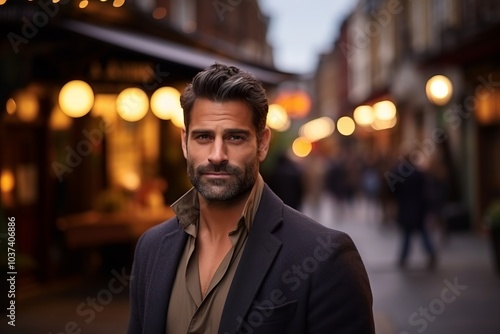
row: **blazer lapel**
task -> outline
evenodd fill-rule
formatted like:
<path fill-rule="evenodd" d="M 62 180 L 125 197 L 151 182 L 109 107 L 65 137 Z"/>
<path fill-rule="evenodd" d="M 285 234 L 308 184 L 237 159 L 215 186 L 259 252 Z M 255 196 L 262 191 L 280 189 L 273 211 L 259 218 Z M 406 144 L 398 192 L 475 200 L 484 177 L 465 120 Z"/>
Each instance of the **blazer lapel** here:
<path fill-rule="evenodd" d="M 166 317 L 171 291 L 175 277 L 176 269 L 184 247 L 187 237 L 182 228 L 175 224 L 177 228 L 163 237 L 152 267 L 153 269 L 147 291 L 146 302 L 146 308 L 144 318 L 145 333 L 165 333 Z"/>
<path fill-rule="evenodd" d="M 282 244 L 280 240 L 271 233 L 275 227 L 281 223 L 283 203 L 278 197 L 274 195 L 266 185 L 245 247 L 227 297 L 219 328 L 219 333 L 224 334 L 237 332 L 257 293 Z"/>

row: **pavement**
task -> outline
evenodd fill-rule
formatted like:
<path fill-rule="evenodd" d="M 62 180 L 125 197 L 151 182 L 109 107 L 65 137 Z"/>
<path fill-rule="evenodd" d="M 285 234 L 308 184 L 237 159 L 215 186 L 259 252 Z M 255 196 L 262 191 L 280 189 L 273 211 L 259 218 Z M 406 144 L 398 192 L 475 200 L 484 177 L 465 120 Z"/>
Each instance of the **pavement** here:
<path fill-rule="evenodd" d="M 316 206 L 307 203 L 301 210 L 326 226 L 347 232 L 355 242 L 367 269 L 373 293 L 376 330 L 377 334 L 449 333 L 460 334 L 464 333 L 500 334 L 500 274 L 495 271 L 492 259 L 491 246 L 486 236 L 469 232 L 456 233 L 446 236 L 436 228 L 431 233 L 439 253 L 437 266 L 432 272 L 426 269 L 426 258 L 419 239 L 415 236 L 407 268 L 401 269 L 396 266 L 400 240 L 398 231 L 395 227 L 382 221 L 380 209 L 365 201 L 357 201 L 342 214 L 340 208 L 324 195 Z M 0 333 L 83 334 L 125 333 L 128 319 L 127 269 L 117 269 L 100 275 L 69 279 L 40 288 L 31 296 L 18 302 L 15 327 L 7 326 L 8 319 L 3 316 L 0 325 Z"/>
<path fill-rule="evenodd" d="M 493 265 L 493 257 L 490 241 L 486 235 L 471 232 L 443 233 L 442 229 L 436 228 L 431 229 L 431 235 L 438 254 L 438 260 L 436 268 L 430 272 L 427 268 L 427 258 L 418 235 L 413 236 L 408 264 L 403 270 L 396 265 L 401 241 L 399 231 L 394 223 L 383 222 L 381 209 L 367 201 L 358 200 L 341 211 L 331 198 L 324 195 L 316 206 L 306 205 L 302 211 L 326 226 L 343 231 L 349 234 L 355 243 L 365 264 L 371 284 L 374 301 L 373 308 L 377 334 L 411 334 L 415 333 L 438 334 L 448 333 L 461 334 L 477 333 L 486 334 L 500 334 L 500 274 Z"/>

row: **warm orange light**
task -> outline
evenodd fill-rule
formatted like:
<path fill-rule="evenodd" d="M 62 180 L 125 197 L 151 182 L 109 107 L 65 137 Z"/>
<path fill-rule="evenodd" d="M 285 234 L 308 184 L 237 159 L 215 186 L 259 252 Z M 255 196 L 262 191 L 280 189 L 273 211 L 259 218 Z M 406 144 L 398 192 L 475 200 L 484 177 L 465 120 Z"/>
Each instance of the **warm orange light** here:
<path fill-rule="evenodd" d="M 354 110 L 353 115 L 353 117 L 356 123 L 361 126 L 365 126 L 369 125 L 373 122 L 375 117 L 374 116 L 373 108 L 371 106 L 367 105 L 361 105 L 363 106 L 359 106 Z"/>
<path fill-rule="evenodd" d="M 118 96 L 116 100 L 116 110 L 119 115 L 125 120 L 131 122 L 139 121 L 141 119 L 145 116 L 149 108 L 149 100 L 147 94 L 142 90 L 138 88 L 127 88 L 122 91 Z"/>
<path fill-rule="evenodd" d="M 101 117 L 107 122 L 111 124 L 115 122 L 117 116 L 116 107 L 116 103 L 117 95 L 113 94 L 96 94 L 95 99 L 94 105 L 91 111 L 91 115 L 94 117 Z"/>
<path fill-rule="evenodd" d="M 172 116 L 171 121 L 177 128 L 181 128 L 181 129 L 185 127 L 184 122 L 184 117 L 182 109 L 180 112 L 177 112 Z"/>
<path fill-rule="evenodd" d="M 310 112 L 311 106 L 311 100 L 307 92 L 300 90 L 295 91 L 288 91 L 280 93 L 276 99 L 275 103 L 279 104 L 284 107 L 290 117 L 301 118 L 306 116 Z"/>
<path fill-rule="evenodd" d="M 447 104 L 450 100 L 452 96 L 453 92 L 453 87 L 451 81 L 446 76 L 440 75 L 435 75 L 428 80 L 426 84 L 426 94 L 429 101 L 438 106 L 442 106 Z"/>
<path fill-rule="evenodd" d="M 335 128 L 335 124 L 331 118 L 324 116 L 326 117 L 321 117 L 310 121 L 300 127 L 299 132 L 300 136 L 306 138 L 308 141 L 313 142 L 320 140 L 329 136 L 334 132 Z"/>
<path fill-rule="evenodd" d="M 396 117 L 396 107 L 393 102 L 392 102 L 388 100 L 385 100 L 378 102 L 373 105 L 374 114 L 376 119 L 384 121 L 389 121 Z"/>
<path fill-rule="evenodd" d="M 309 155 L 311 153 L 312 149 L 312 143 L 307 139 L 303 137 L 298 137 L 293 141 L 292 146 L 292 150 L 295 155 L 299 157 L 305 157 Z"/>
<path fill-rule="evenodd" d="M 5 193 L 11 192 L 14 188 L 15 184 L 15 181 L 14 176 L 11 170 L 7 169 L 1 172 L 0 177 L 0 187 L 2 192 Z"/>
<path fill-rule="evenodd" d="M 349 116 L 345 116 L 340 118 L 337 122 L 337 129 L 342 135 L 347 136 L 351 135 L 354 132 L 355 128 L 355 124 L 352 118 L 348 117 Z"/>
<path fill-rule="evenodd" d="M 161 87 L 152 94 L 151 101 L 151 109 L 154 114 L 159 118 L 165 120 L 171 119 L 177 114 L 182 112 L 182 108 L 180 102 L 180 92 L 176 89 L 172 87 Z"/>
<path fill-rule="evenodd" d="M 49 121 L 49 125 L 50 129 L 55 130 L 64 130 L 68 129 L 72 125 L 73 119 L 62 112 L 62 110 L 57 106 L 52 110 Z"/>
<path fill-rule="evenodd" d="M 141 181 L 138 175 L 135 171 L 131 171 L 123 170 L 119 173 L 119 181 L 122 186 L 126 189 L 130 191 L 134 191 L 138 189 L 140 185 Z"/>
<path fill-rule="evenodd" d="M 58 99 L 59 105 L 62 111 L 66 114 L 71 117 L 78 118 L 83 116 L 87 114 L 91 109 L 94 103 L 94 94 L 92 89 L 89 84 L 83 81 L 79 80 L 74 80 L 65 84 L 60 91 Z"/>
<path fill-rule="evenodd" d="M 7 101 L 6 106 L 6 110 L 9 115 L 11 115 L 15 113 L 17 109 L 17 105 L 14 99 L 13 98 L 9 98 Z"/>
<path fill-rule="evenodd" d="M 39 112 L 39 104 L 37 96 L 33 93 L 29 91 L 23 91 L 18 93 L 14 99 L 15 100 L 17 117 L 21 120 L 25 122 L 31 122 L 35 120 L 38 116 Z"/>
<path fill-rule="evenodd" d="M 268 126 L 272 129 L 279 131 L 285 131 L 289 125 L 289 118 L 286 112 L 285 108 L 278 104 L 270 104 L 266 122 Z"/>
<path fill-rule="evenodd" d="M 371 126 L 374 130 L 383 130 L 393 128 L 397 123 L 397 117 L 395 117 L 390 120 L 385 120 L 375 119 Z"/>

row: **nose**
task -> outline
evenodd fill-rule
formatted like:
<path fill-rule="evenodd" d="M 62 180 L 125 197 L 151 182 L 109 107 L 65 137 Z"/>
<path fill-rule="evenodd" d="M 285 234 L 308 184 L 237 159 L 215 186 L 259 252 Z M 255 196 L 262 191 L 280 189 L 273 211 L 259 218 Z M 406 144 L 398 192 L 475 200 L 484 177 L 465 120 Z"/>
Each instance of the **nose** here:
<path fill-rule="evenodd" d="M 226 146 L 224 142 L 221 138 L 216 138 L 213 142 L 210 153 L 208 158 L 209 162 L 213 164 L 214 165 L 220 165 L 226 163 L 227 163 L 228 159 L 227 155 Z"/>

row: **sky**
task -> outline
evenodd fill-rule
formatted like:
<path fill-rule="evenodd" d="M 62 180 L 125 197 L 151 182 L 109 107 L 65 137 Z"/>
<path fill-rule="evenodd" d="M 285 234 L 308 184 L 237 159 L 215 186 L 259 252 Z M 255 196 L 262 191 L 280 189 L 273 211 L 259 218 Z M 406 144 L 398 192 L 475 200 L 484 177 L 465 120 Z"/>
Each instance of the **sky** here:
<path fill-rule="evenodd" d="M 330 50 L 337 35 L 342 21 L 358 2 L 351 0 L 259 0 L 261 10 L 272 18 L 268 30 L 268 40 L 273 47 L 275 65 L 280 70 L 295 73 L 306 74 L 314 71 L 320 53 Z"/>

